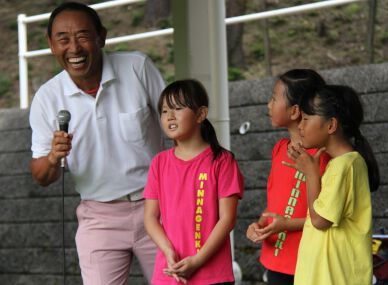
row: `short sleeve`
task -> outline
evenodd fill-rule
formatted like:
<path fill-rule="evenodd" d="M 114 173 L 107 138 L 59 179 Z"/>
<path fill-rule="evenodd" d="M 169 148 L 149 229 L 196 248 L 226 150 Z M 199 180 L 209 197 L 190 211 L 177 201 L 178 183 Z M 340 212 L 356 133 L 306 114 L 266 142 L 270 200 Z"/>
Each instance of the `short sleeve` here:
<path fill-rule="evenodd" d="M 31 105 L 30 109 L 29 120 L 32 131 L 32 146 L 31 144 L 32 156 L 33 158 L 37 158 L 45 156 L 51 151 L 53 134 L 56 129 L 57 122 L 55 118 L 49 118 L 45 109 L 39 100 L 38 92 L 34 98 Z"/>
<path fill-rule="evenodd" d="M 320 175 L 322 178 L 324 171 L 325 173 L 326 167 L 331 158 L 330 155 L 325 152 L 323 152 L 320 157 Z"/>
<path fill-rule="evenodd" d="M 155 66 L 151 60 L 147 57 L 144 63 L 144 67 L 142 76 L 142 80 L 145 86 L 149 96 L 151 105 L 153 110 L 157 113 L 158 113 L 158 109 L 157 107 L 159 98 L 165 86 L 165 83 L 163 78 L 159 71 Z"/>
<path fill-rule="evenodd" d="M 229 197 L 233 195 L 237 195 L 240 199 L 243 197 L 244 181 L 243 177 L 239 169 L 237 162 L 234 158 L 232 154 L 228 152 L 224 152 L 219 162 L 220 166 L 218 176 L 218 197 L 221 198 Z"/>
<path fill-rule="evenodd" d="M 353 180 L 349 177 L 352 167 L 347 167 L 344 163 L 339 165 L 330 165 L 327 169 L 322 178 L 321 192 L 314 203 L 314 209 L 319 215 L 333 223 L 333 226 L 338 226 L 345 214 L 345 210 L 351 201 L 351 196 L 349 190 L 352 186 L 348 184 Z"/>
<path fill-rule="evenodd" d="M 158 161 L 156 156 L 152 161 L 149 169 L 148 176 L 145 188 L 143 194 L 143 198 L 148 199 L 159 199 L 159 195 L 160 185 L 158 177 L 159 177 L 158 172 L 159 172 Z"/>

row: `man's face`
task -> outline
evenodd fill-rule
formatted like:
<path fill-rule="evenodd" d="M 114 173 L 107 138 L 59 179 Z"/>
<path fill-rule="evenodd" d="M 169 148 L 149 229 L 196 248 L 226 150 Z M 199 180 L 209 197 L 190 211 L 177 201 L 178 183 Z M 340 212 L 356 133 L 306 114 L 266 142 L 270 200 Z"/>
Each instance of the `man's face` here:
<path fill-rule="evenodd" d="M 105 30 L 99 35 L 94 27 L 93 22 L 87 14 L 81 11 L 75 11 L 65 10 L 57 15 L 53 23 L 51 38 L 48 38 L 50 47 L 57 60 L 69 74 L 78 87 L 82 88 L 85 82 L 96 84 L 100 81 L 102 70 L 102 56 L 101 49 L 105 43 L 106 32 Z"/>

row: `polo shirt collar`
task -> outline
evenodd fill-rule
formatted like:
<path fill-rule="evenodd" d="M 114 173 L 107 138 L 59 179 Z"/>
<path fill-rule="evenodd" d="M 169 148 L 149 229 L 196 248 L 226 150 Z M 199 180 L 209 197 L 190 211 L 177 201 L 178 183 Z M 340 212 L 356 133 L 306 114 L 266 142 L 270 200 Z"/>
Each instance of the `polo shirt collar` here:
<path fill-rule="evenodd" d="M 102 73 L 101 84 L 102 86 L 116 78 L 114 70 L 112 66 L 111 61 L 107 55 L 104 51 L 102 51 L 103 59 L 103 69 Z M 65 70 L 61 72 L 60 77 L 61 75 L 63 82 L 64 80 L 64 93 L 66 96 L 70 96 L 74 95 L 81 94 L 81 90 L 75 84 L 66 70 Z"/>

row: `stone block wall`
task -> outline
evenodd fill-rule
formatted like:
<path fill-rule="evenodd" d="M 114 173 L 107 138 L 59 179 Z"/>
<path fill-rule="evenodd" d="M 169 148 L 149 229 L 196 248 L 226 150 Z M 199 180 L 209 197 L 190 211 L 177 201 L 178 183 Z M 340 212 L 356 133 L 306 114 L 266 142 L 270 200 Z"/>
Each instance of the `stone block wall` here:
<path fill-rule="evenodd" d="M 62 180 L 46 188 L 40 187 L 32 180 L 29 165 L 31 155 L 30 148 L 31 132 L 28 121 L 28 110 L 6 109 L 0 111 L 0 285 L 21 285 L 62 284 Z M 266 181 L 271 163 L 270 159 L 272 147 L 279 138 L 287 134 L 284 129 L 273 130 L 267 115 L 267 102 L 271 94 L 275 78 L 265 78 L 260 80 L 236 82 L 230 83 L 231 147 L 237 158 L 245 178 L 246 190 L 244 198 L 239 204 L 238 221 L 234 232 L 235 246 L 235 257 L 243 272 L 243 284 L 260 284 L 263 271 L 257 261 L 260 249 L 245 238 L 245 232 L 248 225 L 258 218 L 266 203 Z M 388 196 L 387 177 L 388 165 L 388 63 L 332 70 L 321 72 L 329 83 L 333 83 L 350 85 L 360 92 L 365 109 L 365 123 L 361 129 L 368 138 L 376 154 L 380 167 L 382 182 L 380 189 L 372 194 L 374 215 L 374 232 L 378 233 L 383 229 L 388 230 Z M 75 285 L 82 284 L 80 277 L 74 238 L 77 226 L 75 215 L 75 209 L 79 201 L 78 194 L 74 192 L 71 177 L 65 173 L 65 235 L 67 284 Z M 131 284 L 146 284 L 136 260 L 130 278 Z M 238 132 L 239 126 L 248 120 L 252 125 L 248 133 L 242 136 Z"/>

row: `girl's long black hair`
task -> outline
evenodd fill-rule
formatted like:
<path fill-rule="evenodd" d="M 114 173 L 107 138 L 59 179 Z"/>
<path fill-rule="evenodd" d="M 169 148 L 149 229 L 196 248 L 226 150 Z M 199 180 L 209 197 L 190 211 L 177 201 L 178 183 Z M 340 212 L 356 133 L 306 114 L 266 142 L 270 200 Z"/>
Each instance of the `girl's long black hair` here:
<path fill-rule="evenodd" d="M 360 153 L 364 159 L 367 165 L 370 188 L 371 192 L 376 191 L 380 183 L 380 177 L 378 165 L 369 142 L 361 133 L 360 126 L 364 118 L 364 114 L 362 104 L 358 95 L 355 90 L 347 86 L 335 85 L 327 85 L 315 93 L 303 98 L 301 104 L 301 108 L 303 112 L 309 115 L 318 115 L 324 117 L 325 119 L 336 118 L 338 121 L 344 135 L 352 145 L 354 149 Z"/>
<path fill-rule="evenodd" d="M 194 79 L 185 79 L 176 81 L 168 85 L 162 92 L 158 102 L 158 110 L 160 115 L 161 113 L 164 99 L 167 104 L 170 108 L 181 107 L 188 107 L 196 113 L 201 106 L 209 107 L 209 99 L 205 88 L 200 82 Z M 219 144 L 214 127 L 207 118 L 201 123 L 201 135 L 205 142 L 209 143 L 213 152 L 213 160 L 215 160 L 225 149 Z"/>

